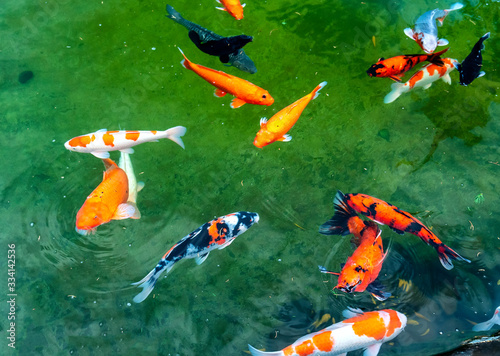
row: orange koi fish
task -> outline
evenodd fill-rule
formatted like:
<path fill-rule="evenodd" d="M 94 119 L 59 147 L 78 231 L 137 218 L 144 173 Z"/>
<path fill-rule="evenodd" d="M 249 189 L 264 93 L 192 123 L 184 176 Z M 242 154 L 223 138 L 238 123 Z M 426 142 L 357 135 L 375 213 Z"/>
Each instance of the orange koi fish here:
<path fill-rule="evenodd" d="M 163 138 L 168 138 L 184 148 L 183 142 L 181 138 L 186 132 L 186 128 L 182 126 L 177 126 L 164 131 L 132 131 L 128 130 L 114 131 L 108 131 L 102 129 L 95 132 L 73 138 L 65 143 L 65 148 L 71 151 L 83 153 L 90 153 L 99 158 L 105 159 L 110 157 L 109 152 L 118 150 L 129 154 L 135 151 L 130 147 L 146 142 L 155 142 Z"/>
<path fill-rule="evenodd" d="M 243 8 L 247 4 L 241 4 L 239 0 L 216 0 L 218 3 L 223 5 L 223 7 L 216 7 L 216 9 L 224 11 L 226 11 L 237 20 L 239 20 L 243 19 Z"/>
<path fill-rule="evenodd" d="M 217 88 L 215 91 L 215 96 L 222 97 L 228 93 L 235 96 L 230 105 L 232 109 L 238 108 L 247 103 L 252 104 L 269 106 L 273 104 L 274 100 L 269 93 L 265 90 L 245 80 L 221 71 L 218 71 L 190 62 L 180 48 L 179 49 L 184 58 L 180 63 L 186 68 L 193 71 L 205 80 Z"/>
<path fill-rule="evenodd" d="M 132 299 L 134 302 L 139 303 L 146 299 L 153 289 L 158 279 L 163 272 L 168 273 L 172 268 L 174 264 L 183 259 L 190 259 L 194 258 L 198 265 L 204 262 L 211 251 L 218 249 L 223 249 L 231 244 L 237 236 L 243 233 L 255 223 L 259 222 L 259 214 L 251 212 L 241 211 L 217 218 L 204 224 L 189 234 L 184 237 L 166 252 L 155 268 L 150 271 L 141 281 L 132 284 L 144 289 Z"/>
<path fill-rule="evenodd" d="M 253 356 L 289 356 L 332 355 L 346 355 L 347 352 L 366 348 L 365 355 L 376 356 L 381 348 L 382 344 L 393 339 L 401 333 L 406 325 L 407 319 L 405 315 L 394 310 L 388 309 L 383 310 L 361 313 L 343 321 L 332 325 L 322 330 L 303 336 L 293 343 L 280 351 L 268 352 L 261 351 L 248 344 L 250 352 Z"/>
<path fill-rule="evenodd" d="M 130 218 L 136 219 L 140 219 L 140 214 L 134 203 L 131 202 L 127 203 L 128 195 L 128 181 L 126 173 L 120 168 L 110 159 L 104 159 L 103 162 L 106 168 L 103 176 L 103 180 L 91 194 L 87 198 L 83 205 L 77 213 L 76 222 L 76 231 L 83 235 L 94 234 L 97 227 L 112 220 L 118 220 Z"/>
<path fill-rule="evenodd" d="M 370 221 L 364 221 L 358 217 L 354 210 L 337 197 L 334 201 L 335 214 L 331 219 L 320 227 L 320 233 L 327 235 L 331 235 L 335 234 L 344 235 L 352 233 L 358 241 L 358 247 L 343 266 L 340 274 L 338 273 L 327 271 L 325 267 L 319 266 L 320 272 L 334 274 L 339 276 L 338 283 L 335 288 L 347 293 L 368 291 L 377 299 L 382 301 L 388 298 L 391 294 L 383 291 L 384 287 L 376 280 L 381 270 L 383 261 L 386 255 L 383 250 L 381 231 L 375 223 Z"/>
<path fill-rule="evenodd" d="M 316 98 L 319 94 L 319 90 L 323 88 L 327 83 L 326 81 L 321 83 L 309 94 L 300 99 L 281 110 L 272 117 L 269 121 L 265 118 L 260 119 L 260 128 L 254 140 L 254 145 L 259 148 L 261 148 L 273 142 L 278 141 L 289 142 L 292 138 L 290 135 L 286 134 L 296 123 L 303 111 L 310 101 Z"/>
<path fill-rule="evenodd" d="M 407 232 L 420 237 L 422 241 L 436 249 L 441 263 L 448 271 L 454 267 L 451 259 L 468 262 L 471 260 L 464 258 L 443 243 L 433 232 L 417 219 L 407 212 L 401 210 L 397 207 L 379 199 L 363 194 L 349 194 L 345 195 L 340 191 L 338 191 L 335 199 L 349 206 L 359 213 L 380 224 L 387 224 L 391 229 L 400 234 Z"/>
<path fill-rule="evenodd" d="M 367 74 L 371 77 L 388 77 L 398 82 L 400 82 L 403 75 L 417 64 L 426 61 L 430 62 L 439 66 L 443 66 L 445 62 L 439 57 L 449 49 L 449 47 L 439 52 L 432 54 L 418 54 L 402 55 L 386 59 L 381 58 L 367 70 Z"/>
<path fill-rule="evenodd" d="M 400 95 L 418 87 L 422 87 L 424 89 L 428 89 L 433 83 L 441 78 L 445 83 L 451 84 L 451 78 L 449 73 L 455 69 L 459 62 L 455 59 L 447 58 L 443 59 L 444 64 L 442 67 L 432 63 L 425 66 L 414 74 L 406 83 L 393 83 L 391 87 L 392 91 L 384 97 L 384 103 L 388 104 L 396 100 Z"/>

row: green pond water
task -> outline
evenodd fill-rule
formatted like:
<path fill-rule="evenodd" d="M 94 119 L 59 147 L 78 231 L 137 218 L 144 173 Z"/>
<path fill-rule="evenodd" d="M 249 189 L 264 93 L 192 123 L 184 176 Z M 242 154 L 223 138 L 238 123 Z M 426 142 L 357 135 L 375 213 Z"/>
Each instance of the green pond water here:
<path fill-rule="evenodd" d="M 259 70 L 253 75 L 222 65 L 217 58 L 201 53 L 189 40 L 186 29 L 165 17 L 165 3 L 149 1 L 41 1 L 5 0 L 0 9 L 0 98 L 1 160 L 0 191 L 1 354 L 38 355 L 70 354 L 77 355 L 248 355 L 247 345 L 278 351 L 303 335 L 344 319 L 340 313 L 349 306 L 370 310 L 391 308 L 406 314 L 409 321 L 404 332 L 381 348 L 380 355 L 428 355 L 452 349 L 468 338 L 495 332 L 472 332 L 472 324 L 489 319 L 500 302 L 500 190 L 499 2 L 464 1 L 465 7 L 448 15 L 438 34 L 451 42 L 446 56 L 462 61 L 480 36 L 491 31 L 483 56 L 486 75 L 466 87 L 458 85 L 458 72 L 451 72 L 452 86 L 438 80 L 430 89 L 406 93 L 389 106 L 382 99 L 390 90 L 391 79 L 367 77 L 365 70 L 380 57 L 422 52 L 402 31 L 426 10 L 449 7 L 450 1 L 247 1 L 244 20 L 238 21 L 216 8 L 216 1 L 170 3 L 186 18 L 224 36 L 247 34 L 255 39 L 244 48 Z M 454 262 L 455 268 L 447 272 L 441 265 L 434 250 L 409 233 L 402 236 L 382 226 L 384 246 L 390 249 L 379 278 L 393 296 L 381 303 L 366 293 L 346 294 L 332 291 L 338 277 L 319 273 L 317 264 L 337 271 L 353 251 L 348 237 L 320 235 L 317 228 L 334 214 L 332 201 L 338 188 L 345 193 L 363 193 L 383 199 L 415 215 L 445 243 L 472 262 Z M 186 126 L 185 151 L 169 140 L 139 145 L 131 157 L 138 179 L 146 183 L 138 198 L 142 219 L 114 221 L 99 227 L 95 235 L 81 236 L 75 232 L 75 215 L 89 193 L 100 183 L 104 164 L 92 155 L 68 152 L 62 144 L 72 137 L 102 129 L 162 130 L 179 125 Z M 214 251 L 201 266 L 189 260 L 179 262 L 165 278 L 161 277 L 149 298 L 137 305 L 131 299 L 141 290 L 129 284 L 143 278 L 174 243 L 212 218 L 241 210 L 259 212 L 261 221 L 221 251 Z M 269 107 L 248 104 L 235 110 L 229 107 L 231 97 L 215 98 L 212 86 L 180 65 L 179 46 L 191 61 L 244 78 L 268 90 L 276 101 Z M 260 150 L 252 145 L 261 117 L 268 117 L 306 94 L 322 81 L 329 82 L 319 97 L 310 103 L 291 132 L 293 141 L 274 143 Z M 9 346 L 9 335 L 8 244 L 15 244 L 15 349 Z M 22 74 L 32 70 L 33 79 Z"/>

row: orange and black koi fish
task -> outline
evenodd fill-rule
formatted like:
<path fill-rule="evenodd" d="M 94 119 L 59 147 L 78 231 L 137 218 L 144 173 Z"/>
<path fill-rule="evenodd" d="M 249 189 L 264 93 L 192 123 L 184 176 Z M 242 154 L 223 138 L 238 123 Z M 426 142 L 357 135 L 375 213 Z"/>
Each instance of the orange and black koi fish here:
<path fill-rule="evenodd" d="M 319 232 L 326 235 L 330 235 L 334 234 L 345 235 L 351 233 L 355 236 L 358 247 L 343 266 L 340 273 L 327 271 L 325 267 L 319 266 L 320 272 L 334 274 L 339 276 L 338 283 L 335 288 L 347 293 L 368 291 L 377 299 L 382 301 L 388 298 L 391 294 L 383 291 L 384 287 L 377 279 L 386 255 L 383 250 L 381 231 L 374 222 L 361 220 L 352 208 L 336 197 L 334 201 L 335 215 L 327 222 L 321 226 Z"/>
<path fill-rule="evenodd" d="M 340 191 L 338 191 L 335 199 L 341 201 L 363 215 L 380 224 L 387 224 L 391 229 L 400 234 L 407 232 L 415 235 L 419 237 L 427 244 L 435 248 L 439 256 L 440 261 L 444 267 L 449 270 L 453 268 L 451 259 L 468 262 L 471 261 L 463 257 L 447 246 L 428 228 L 421 222 L 409 213 L 399 209 L 399 208 L 384 201 L 364 194 L 349 194 L 345 195 Z"/>
<path fill-rule="evenodd" d="M 236 237 L 243 233 L 255 223 L 259 222 L 259 214 L 251 212 L 241 211 L 217 218 L 204 224 L 183 238 L 168 250 L 155 267 L 141 281 L 131 284 L 136 285 L 144 289 L 140 293 L 133 298 L 134 302 L 139 303 L 146 299 L 153 289 L 158 279 L 163 272 L 168 273 L 175 263 L 183 259 L 194 258 L 197 264 L 203 263 L 212 250 L 222 249 L 230 245 Z"/>
<path fill-rule="evenodd" d="M 367 70 L 367 74 L 371 77 L 388 77 L 400 83 L 402 76 L 420 62 L 428 61 L 439 66 L 443 66 L 445 62 L 439 57 L 446 52 L 450 48 L 447 48 L 439 52 L 431 54 L 418 54 L 402 55 L 386 59 L 381 58 Z"/>

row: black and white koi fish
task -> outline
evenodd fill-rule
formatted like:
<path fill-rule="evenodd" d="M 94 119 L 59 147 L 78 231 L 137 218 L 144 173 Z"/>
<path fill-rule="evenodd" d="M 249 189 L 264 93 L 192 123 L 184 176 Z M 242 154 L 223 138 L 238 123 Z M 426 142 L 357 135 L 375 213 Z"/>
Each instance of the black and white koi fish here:
<path fill-rule="evenodd" d="M 166 17 L 171 19 L 185 27 L 189 30 L 189 37 L 199 49 L 208 54 L 219 56 L 221 62 L 229 64 L 243 71 L 253 74 L 257 72 L 254 62 L 248 56 L 242 48 L 245 44 L 251 41 L 253 37 L 247 36 L 224 37 L 183 18 L 173 7 L 167 4 L 166 9 L 167 13 Z M 223 47 L 229 43 L 229 49 Z M 218 50 L 222 54 L 216 54 Z"/>
<path fill-rule="evenodd" d="M 470 54 L 463 60 L 461 64 L 457 64 L 457 69 L 460 74 L 460 84 L 466 86 L 470 84 L 474 79 L 484 76 L 486 72 L 481 71 L 482 65 L 482 54 L 481 52 L 484 48 L 484 41 L 490 37 L 490 33 L 488 32 L 478 40 L 478 42 L 474 46 Z"/>
<path fill-rule="evenodd" d="M 194 258 L 198 265 L 204 262 L 212 250 L 222 249 L 230 245 L 236 237 L 243 233 L 255 223 L 259 222 L 259 214 L 251 212 L 241 211 L 220 217 L 206 223 L 183 238 L 166 252 L 155 268 L 148 273 L 141 281 L 131 284 L 136 285 L 144 289 L 140 293 L 133 298 L 133 302 L 139 303 L 146 299 L 153 289 L 158 279 L 163 272 L 169 272 L 175 263 L 183 259 Z"/>

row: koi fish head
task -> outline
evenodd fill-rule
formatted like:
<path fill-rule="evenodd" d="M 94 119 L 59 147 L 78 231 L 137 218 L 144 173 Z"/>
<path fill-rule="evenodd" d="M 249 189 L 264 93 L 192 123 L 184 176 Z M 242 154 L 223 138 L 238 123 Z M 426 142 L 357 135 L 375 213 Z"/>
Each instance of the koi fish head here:
<path fill-rule="evenodd" d="M 362 269 L 360 265 L 353 268 L 343 269 L 337 285 L 335 288 L 347 293 L 351 293 L 355 291 L 358 286 L 363 282 L 366 273 L 364 269 Z"/>
<path fill-rule="evenodd" d="M 378 62 L 374 64 L 366 71 L 369 76 L 372 77 L 377 77 L 382 76 L 387 72 L 387 68 L 381 63 L 379 62 L 383 60 L 383 58 L 381 58 Z"/>
<path fill-rule="evenodd" d="M 79 234 L 85 235 L 92 232 L 93 233 L 98 226 L 107 222 L 110 221 L 110 218 L 105 218 L 112 215 L 107 206 L 101 202 L 94 202 L 87 200 L 78 212 L 76 219 L 76 230 Z"/>
<path fill-rule="evenodd" d="M 257 133 L 253 143 L 256 147 L 261 148 L 275 141 L 275 135 L 265 129 L 261 129 Z"/>
<path fill-rule="evenodd" d="M 255 74 L 257 71 L 257 69 L 253 61 L 246 54 L 243 49 L 244 48 L 240 48 L 237 52 L 236 54 L 230 54 L 228 57 L 228 62 L 233 66 L 243 71 L 251 74 Z"/>
<path fill-rule="evenodd" d="M 258 88 L 260 89 L 256 91 L 255 96 L 255 101 L 260 105 L 264 105 L 269 106 L 273 104 L 274 103 L 274 99 L 269 93 L 269 92 L 261 88 Z"/>
<path fill-rule="evenodd" d="M 436 48 L 438 44 L 438 40 L 437 37 L 428 35 L 424 36 L 421 34 L 415 34 L 416 37 L 415 40 L 426 53 L 433 53 Z"/>
<path fill-rule="evenodd" d="M 77 151 L 86 148 L 89 144 L 95 140 L 95 135 L 91 134 L 93 135 L 88 135 L 78 136 L 73 138 L 69 140 L 64 144 L 65 148 L 71 151 Z"/>

